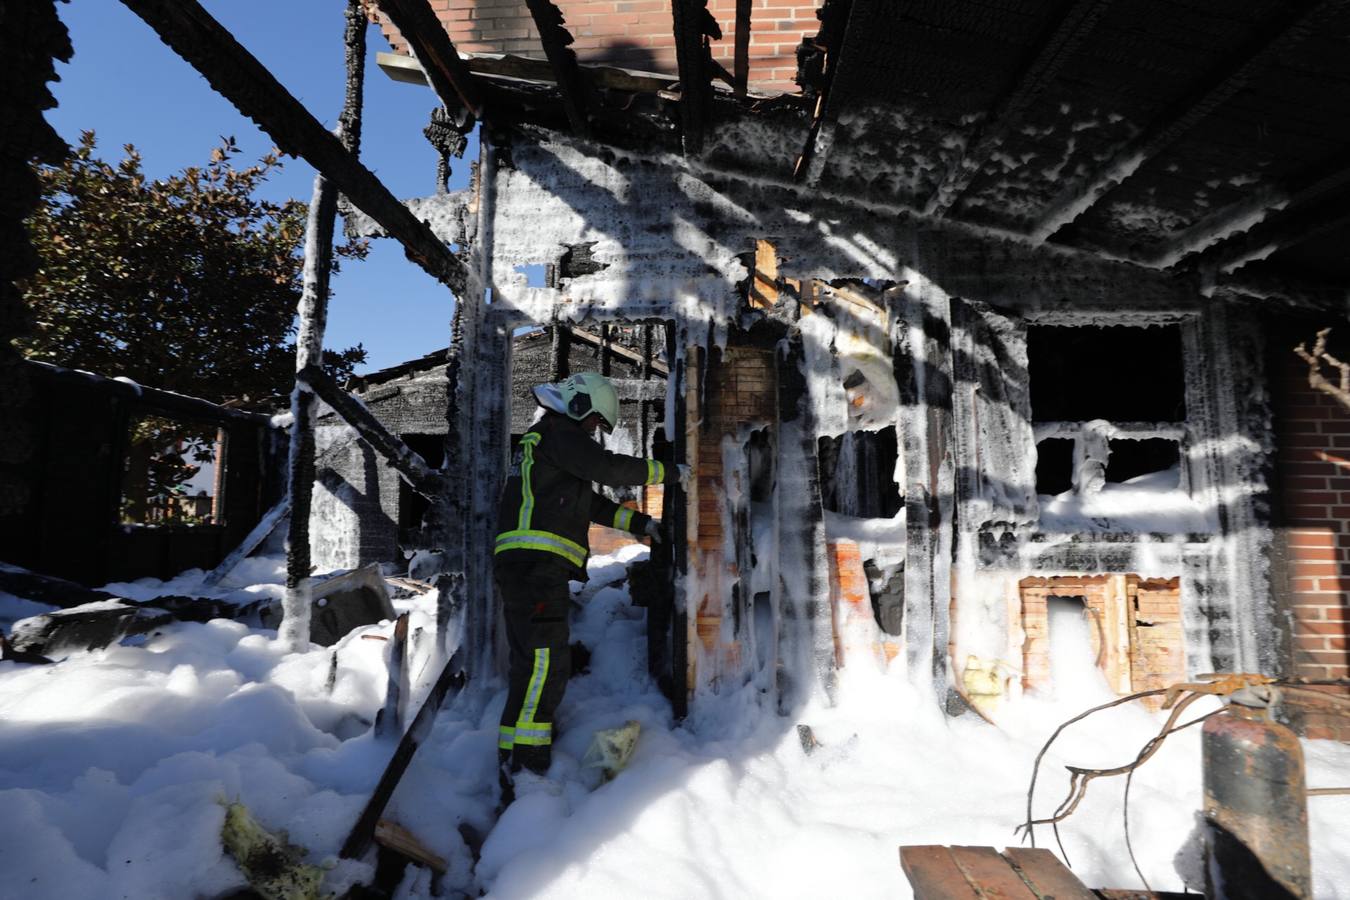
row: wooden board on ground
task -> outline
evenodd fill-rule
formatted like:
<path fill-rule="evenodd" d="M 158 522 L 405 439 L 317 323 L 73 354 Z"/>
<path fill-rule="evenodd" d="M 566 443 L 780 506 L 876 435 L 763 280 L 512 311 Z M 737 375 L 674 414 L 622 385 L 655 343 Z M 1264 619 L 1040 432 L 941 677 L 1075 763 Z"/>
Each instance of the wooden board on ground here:
<path fill-rule="evenodd" d="M 1085 887 L 1061 861 L 1048 850 L 1041 848 L 1007 848 L 1002 854 L 1032 887 L 1039 897 L 1054 897 L 1058 900 L 1094 900 L 1096 895 Z"/>
<path fill-rule="evenodd" d="M 1001 900 L 1038 900 L 1038 896 L 1027 885 L 1021 876 L 1004 857 L 991 847 L 953 846 L 949 850 L 957 866 L 982 897 L 997 897 Z"/>
<path fill-rule="evenodd" d="M 1008 849 L 1001 854 L 990 847 L 950 847 L 930 845 L 900 847 L 901 864 L 913 889 L 915 900 L 1076 900 L 1096 900 L 1097 895 L 1086 887 L 1048 851 L 1036 849 Z"/>
<path fill-rule="evenodd" d="M 958 868 L 947 847 L 935 845 L 901 846 L 900 851 L 901 865 L 913 889 L 915 900 L 980 900 L 980 896 L 970 884 L 963 872 Z"/>
<path fill-rule="evenodd" d="M 428 849 L 418 838 L 397 822 L 382 818 L 377 823 L 374 835 L 374 841 L 381 846 L 399 853 L 416 863 L 443 874 L 448 870 L 445 859 Z"/>

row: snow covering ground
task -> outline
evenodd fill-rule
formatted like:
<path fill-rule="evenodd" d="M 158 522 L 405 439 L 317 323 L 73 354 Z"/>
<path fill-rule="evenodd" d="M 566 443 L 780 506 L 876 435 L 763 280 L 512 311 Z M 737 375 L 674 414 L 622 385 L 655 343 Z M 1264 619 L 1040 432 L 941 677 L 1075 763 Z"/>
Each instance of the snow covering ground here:
<path fill-rule="evenodd" d="M 1001 712 L 1002 729 L 971 716 L 947 719 L 934 700 L 895 672 L 844 670 L 836 706 L 816 701 L 791 720 L 764 711 L 746 690 L 700 699 L 679 726 L 645 670 L 644 612 L 631 606 L 623 587 L 605 587 L 642 548 L 629 548 L 594 561 L 573 635 L 594 649 L 589 673 L 573 679 L 559 714 L 554 771 L 561 795 L 530 794 L 509 808 L 486 840 L 476 869 L 458 826 L 488 831 L 495 806 L 495 730 L 505 691 L 467 691 L 444 709 L 396 795 L 388 813 L 449 861 L 445 893 L 504 897 L 908 897 L 896 850 L 902 844 L 1014 845 L 1033 757 L 1055 725 L 1106 695 L 1090 663 L 1057 699 L 1025 699 Z M 241 799 L 262 823 L 310 849 L 310 861 L 331 866 L 324 888 L 337 892 L 371 871 L 360 863 L 333 863 L 338 847 L 373 788 L 391 752 L 365 728 L 382 702 L 386 643 L 366 636 L 390 634 L 391 622 L 356 631 L 335 647 L 289 655 L 271 633 L 220 620 L 176 625 L 138 643 L 75 654 L 54 667 L 0 663 L 0 898 L 211 898 L 243 884 L 219 840 L 225 800 Z M 1199 731 L 1174 735 L 1134 781 L 1130 812 L 1135 851 L 1154 889 L 1181 889 L 1200 800 Z M 1063 764 L 1112 765 L 1131 759 L 1161 721 L 1141 708 L 1120 708 L 1069 731 L 1046 760 L 1036 809 L 1044 815 L 1064 796 Z M 1079 812 L 1060 830 L 1078 876 L 1091 886 L 1137 887 L 1121 836 L 1120 781 L 1097 781 Z M 1350 895 L 1350 797 L 1310 800 L 1317 897 Z M 593 732 L 637 719 L 644 730 L 629 767 L 608 784 L 580 764 Z M 1328 742 L 1305 743 L 1313 787 L 1350 783 L 1350 747 Z M 215 594 L 276 595 L 284 571 L 280 560 L 249 560 L 228 586 Z M 194 590 L 203 573 L 193 571 L 167 583 L 148 580 L 109 588 L 139 598 Z M 398 897 L 432 896 L 428 872 L 410 867 Z M 429 633 L 432 599 L 394 601 Z M 421 691 L 432 680 L 425 641 L 411 658 Z M 821 746 L 807 755 L 796 731 L 798 723 L 809 724 Z M 14 598 L 0 597 L 0 617 L 32 614 Z M 327 683 L 333 649 L 339 663 L 331 691 Z"/>

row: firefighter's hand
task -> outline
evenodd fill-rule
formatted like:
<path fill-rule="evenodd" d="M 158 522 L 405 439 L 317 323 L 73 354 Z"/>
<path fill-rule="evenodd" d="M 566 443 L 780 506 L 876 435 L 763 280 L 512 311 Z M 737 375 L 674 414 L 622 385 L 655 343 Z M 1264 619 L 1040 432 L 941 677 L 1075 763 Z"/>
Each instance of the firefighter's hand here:
<path fill-rule="evenodd" d="M 661 521 L 656 519 L 650 519 L 647 523 L 644 529 L 644 534 L 652 539 L 654 544 L 662 543 L 664 539 L 661 529 L 662 525 Z"/>
<path fill-rule="evenodd" d="M 680 485 L 683 492 L 687 494 L 689 489 L 692 474 L 690 466 L 683 464 L 676 464 Z"/>

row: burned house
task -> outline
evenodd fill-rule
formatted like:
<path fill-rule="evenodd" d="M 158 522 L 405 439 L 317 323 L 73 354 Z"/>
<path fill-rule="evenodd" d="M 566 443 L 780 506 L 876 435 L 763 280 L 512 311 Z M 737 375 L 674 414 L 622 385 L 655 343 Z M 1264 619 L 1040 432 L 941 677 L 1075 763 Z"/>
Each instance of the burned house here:
<path fill-rule="evenodd" d="M 1345 194 L 1346 9 L 1340 4 L 1184 6 L 1133 3 L 980 7 L 835 1 L 765 11 L 747 4 L 674 3 L 674 17 L 617 4 L 495 5 L 489 20 L 468 0 L 436 14 L 467 63 L 454 89 L 485 104 L 481 154 L 471 195 L 428 198 L 450 240 L 469 248 L 461 379 L 465 446 L 475 448 L 462 495 L 471 523 L 485 521 L 507 447 L 514 375 L 508 336 L 525 322 L 659 323 L 667 330 L 672 400 L 663 435 L 697 474 L 686 496 L 666 508 L 685 535 L 673 554 L 673 663 L 691 695 L 754 682 L 784 705 L 852 659 L 902 657 L 910 676 L 984 709 L 1050 680 L 1048 604 L 1075 603 L 1090 617 L 1095 654 L 1113 687 L 1125 694 L 1212 670 L 1346 676 L 1344 467 L 1334 436 L 1346 412 L 1306 387 L 1308 368 L 1293 352 L 1321 327 L 1344 322 L 1347 281 Z M 381 16 L 396 55 L 382 58 L 387 73 L 446 89 L 433 35 Z M 593 265 L 542 287 L 528 284 L 521 267 L 557 267 L 583 246 Z M 468 550 L 469 583 L 485 584 L 489 563 L 486 540 Z"/>
<path fill-rule="evenodd" d="M 307 281 L 292 432 L 291 594 L 302 600 L 312 558 L 339 565 L 413 548 L 436 551 L 441 636 L 471 672 L 496 672 L 491 532 L 532 348 L 519 334 L 639 333 L 667 372 L 628 376 L 645 412 L 625 447 L 689 464 L 693 480 L 661 499 L 673 540 L 656 554 L 648 607 L 652 670 L 669 685 L 677 709 L 708 694 L 754 684 L 777 709 L 789 709 L 842 666 L 893 660 L 955 712 L 970 704 L 988 711 L 1051 680 L 1052 604 L 1081 607 L 1100 666 L 1120 693 L 1210 671 L 1256 671 L 1330 679 L 1348 677 L 1346 412 L 1333 381 L 1346 332 L 1350 181 L 1350 10 L 1341 2 L 977 4 L 830 0 L 762 7 L 744 0 L 586 3 L 379 0 L 375 14 L 395 51 L 381 61 L 391 76 L 433 88 L 444 105 L 426 131 L 449 163 L 475 125 L 481 138 L 471 190 L 398 202 L 358 160 L 350 115 L 336 138 L 195 2 L 125 1 L 227 98 L 327 178 L 328 225 L 340 190 L 349 231 L 393 238 L 457 296 L 446 365 L 367 381 L 355 403 L 317 369 L 326 281 Z M 382 522 L 367 535 L 350 510 L 377 499 Z M 414 397 L 445 398 L 439 415 L 397 411 Z M 1330 355 L 1294 353 L 1332 326 Z M 402 502 L 386 461 L 426 506 Z M 312 418 L 316 393 L 346 426 Z M 321 460 L 311 511 L 308 464 Z M 1307 733 L 1331 733 L 1311 711 Z"/>
<path fill-rule="evenodd" d="M 329 408 L 316 421 L 317 468 L 311 525 L 314 564 L 321 570 L 358 568 L 372 563 L 405 563 L 414 552 L 434 546 L 433 539 L 422 530 L 431 502 L 384 462 L 354 430 Z M 510 434 L 513 444 L 530 427 L 538 410 L 530 391 L 535 384 L 561 380 L 573 372 L 594 371 L 608 375 L 620 393 L 622 421 L 605 443 L 620 453 L 650 446 L 664 411 L 666 366 L 653 348 L 664 350 L 664 339 L 654 341 L 655 326 L 589 329 L 560 324 L 522 329 L 512 337 L 512 368 Z M 441 351 L 351 379 L 345 387 L 390 431 L 431 466 L 443 465 L 446 430 L 446 350 Z M 660 487 L 616 492 L 616 499 L 633 502 L 644 511 L 660 509 Z M 605 529 L 595 528 L 592 546 L 610 550 L 629 541 Z"/>

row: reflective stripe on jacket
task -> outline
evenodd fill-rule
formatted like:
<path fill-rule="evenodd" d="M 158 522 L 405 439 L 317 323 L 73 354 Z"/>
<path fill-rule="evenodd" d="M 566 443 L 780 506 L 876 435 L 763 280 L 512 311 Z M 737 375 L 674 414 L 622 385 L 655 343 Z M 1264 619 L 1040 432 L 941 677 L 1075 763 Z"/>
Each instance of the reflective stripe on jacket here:
<path fill-rule="evenodd" d="M 611 486 L 661 485 L 677 478 L 676 471 L 657 460 L 632 457 L 604 450 L 576 420 L 548 411 L 523 437 L 513 457 L 499 507 L 499 524 L 494 554 L 509 554 L 497 564 L 507 563 L 518 552 L 546 552 L 562 558 L 583 573 L 589 552 L 587 534 L 591 522 L 641 535 L 651 517 L 620 505 L 593 490 L 593 483 Z"/>

